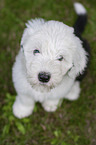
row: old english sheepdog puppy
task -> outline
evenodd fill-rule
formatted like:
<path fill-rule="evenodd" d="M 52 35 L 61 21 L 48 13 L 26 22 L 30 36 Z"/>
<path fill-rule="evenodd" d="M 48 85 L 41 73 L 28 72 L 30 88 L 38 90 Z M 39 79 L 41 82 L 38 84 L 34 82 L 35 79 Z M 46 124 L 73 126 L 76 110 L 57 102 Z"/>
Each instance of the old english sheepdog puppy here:
<path fill-rule="evenodd" d="M 75 3 L 74 5 L 76 13 L 77 13 L 78 17 L 75 23 L 74 27 L 70 27 L 61 22 L 50 20 L 52 21 L 46 21 L 43 19 L 37 19 L 31 20 L 26 24 L 27 28 L 24 31 L 23 36 L 21 42 L 21 48 L 16 58 L 16 61 L 13 67 L 13 80 L 14 84 L 17 94 L 16 100 L 13 106 L 13 112 L 16 117 L 21 118 L 29 116 L 32 112 L 34 108 L 35 102 L 40 102 L 46 111 L 51 112 L 55 111 L 62 100 L 64 98 L 71 100 L 75 100 L 79 97 L 80 91 L 80 82 L 85 74 L 87 66 L 89 59 L 89 46 L 86 40 L 81 38 L 81 34 L 83 31 L 87 21 L 87 16 L 85 8 L 79 3 Z"/>

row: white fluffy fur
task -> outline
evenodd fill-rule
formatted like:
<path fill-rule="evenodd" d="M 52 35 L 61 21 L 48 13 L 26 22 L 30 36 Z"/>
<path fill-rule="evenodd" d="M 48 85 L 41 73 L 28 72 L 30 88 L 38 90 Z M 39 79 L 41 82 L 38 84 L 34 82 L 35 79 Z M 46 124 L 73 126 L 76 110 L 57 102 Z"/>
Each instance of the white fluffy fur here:
<path fill-rule="evenodd" d="M 17 95 L 16 100 L 13 106 L 13 112 L 16 117 L 21 118 L 28 116 L 33 112 L 35 102 L 39 101 L 47 112 L 56 110 L 59 103 L 62 98 L 66 98 L 72 100 L 78 99 L 80 91 L 79 82 L 75 82 L 75 79 L 78 74 L 83 72 L 83 71 L 86 66 L 87 59 L 86 54 L 82 46 L 82 42 L 74 35 L 74 30 L 73 28 L 66 25 L 61 22 L 55 21 L 46 21 L 42 19 L 36 19 L 28 22 L 21 41 L 21 45 L 23 45 L 23 51 L 21 48 L 16 58 L 16 61 L 13 67 L 13 80 L 15 88 L 17 92 Z M 50 72 L 51 76 L 51 78 L 49 82 L 45 84 L 40 83 L 38 79 L 38 73 L 42 71 L 46 72 Z M 37 49 L 41 52 L 35 55 L 33 53 L 34 49 Z M 62 55 L 64 59 L 61 62 L 57 59 Z"/>
<path fill-rule="evenodd" d="M 87 13 L 85 8 L 84 7 L 81 3 L 76 2 L 75 4 L 74 2 L 74 6 L 75 10 L 78 15 L 85 14 Z"/>

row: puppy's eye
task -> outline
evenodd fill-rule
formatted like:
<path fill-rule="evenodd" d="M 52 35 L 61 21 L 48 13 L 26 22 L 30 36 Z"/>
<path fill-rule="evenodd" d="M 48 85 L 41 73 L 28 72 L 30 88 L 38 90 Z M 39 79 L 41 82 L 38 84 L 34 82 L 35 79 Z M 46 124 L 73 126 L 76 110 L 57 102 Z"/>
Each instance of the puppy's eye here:
<path fill-rule="evenodd" d="M 36 53 L 40 53 L 41 52 L 37 49 L 36 48 L 33 52 L 34 56 Z"/>
<path fill-rule="evenodd" d="M 60 61 L 64 60 L 63 59 L 63 56 L 61 56 L 57 59 Z"/>

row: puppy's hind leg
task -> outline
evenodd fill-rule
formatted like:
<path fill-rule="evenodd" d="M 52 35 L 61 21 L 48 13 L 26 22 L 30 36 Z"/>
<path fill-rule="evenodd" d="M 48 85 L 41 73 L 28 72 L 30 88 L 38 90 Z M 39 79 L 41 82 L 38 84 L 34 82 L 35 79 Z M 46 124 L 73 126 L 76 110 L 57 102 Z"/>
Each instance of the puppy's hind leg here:
<path fill-rule="evenodd" d="M 27 97 L 29 96 L 25 97 L 27 96 L 18 96 L 17 95 L 16 100 L 13 105 L 13 113 L 16 117 L 21 119 L 22 118 L 26 117 L 32 114 L 34 107 L 34 101 L 31 99 Z"/>
<path fill-rule="evenodd" d="M 66 96 L 65 98 L 70 100 L 74 100 L 78 99 L 80 92 L 80 82 L 79 81 L 75 81 L 75 82 L 70 91 Z"/>

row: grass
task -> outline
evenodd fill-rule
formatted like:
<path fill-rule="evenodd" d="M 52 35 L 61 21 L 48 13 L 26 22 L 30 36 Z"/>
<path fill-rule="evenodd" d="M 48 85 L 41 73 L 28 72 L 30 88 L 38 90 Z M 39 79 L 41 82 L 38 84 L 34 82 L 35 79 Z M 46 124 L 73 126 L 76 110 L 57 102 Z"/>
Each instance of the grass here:
<path fill-rule="evenodd" d="M 82 91 L 80 97 L 77 101 L 71 102 L 67 100 L 64 100 L 62 105 L 57 111 L 53 113 L 49 113 L 45 112 L 39 103 L 36 104 L 33 114 L 29 117 L 20 120 L 14 117 L 12 113 L 12 105 L 15 99 L 16 93 L 13 86 L 11 75 L 12 70 L 12 66 L 15 60 L 15 57 L 18 52 L 23 31 L 25 27 L 24 23 L 31 18 L 40 17 L 50 20 L 52 19 L 62 21 L 70 26 L 72 26 L 76 18 L 76 15 L 73 8 L 73 4 L 74 0 L 60 0 L 62 1 L 56 0 L 48 0 L 48 2 L 44 0 L 21 0 L 17 1 L 9 0 L 0 0 L 0 60 L 0 144 L 3 145 L 63 145 L 96 145 L 96 30 L 96 1 L 94 0 L 89 1 L 85 0 L 84 1 L 80 0 L 85 6 L 88 12 L 88 24 L 85 31 L 83 35 L 89 42 L 91 47 L 91 60 L 90 65 L 87 76 L 86 76 L 81 85 Z"/>

